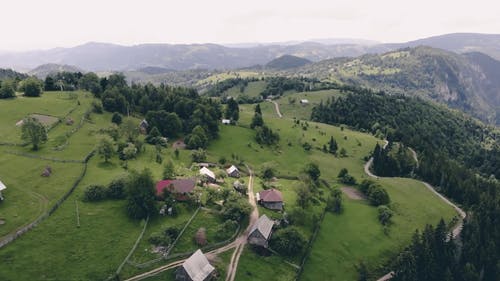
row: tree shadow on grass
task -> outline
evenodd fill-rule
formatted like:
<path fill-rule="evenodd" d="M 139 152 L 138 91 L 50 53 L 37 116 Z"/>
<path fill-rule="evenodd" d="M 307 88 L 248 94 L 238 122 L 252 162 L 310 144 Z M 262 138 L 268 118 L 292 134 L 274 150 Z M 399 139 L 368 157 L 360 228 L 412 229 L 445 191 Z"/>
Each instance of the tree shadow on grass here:
<path fill-rule="evenodd" d="M 106 162 L 102 161 L 104 162 L 99 162 L 97 165 L 98 168 L 106 170 L 112 170 L 118 167 L 116 163 L 112 162 Z"/>

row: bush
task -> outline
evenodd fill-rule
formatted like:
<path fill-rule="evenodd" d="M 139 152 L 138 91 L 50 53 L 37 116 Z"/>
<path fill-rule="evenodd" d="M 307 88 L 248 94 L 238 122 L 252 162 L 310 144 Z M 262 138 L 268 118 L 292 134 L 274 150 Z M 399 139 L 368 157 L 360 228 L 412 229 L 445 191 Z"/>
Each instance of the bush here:
<path fill-rule="evenodd" d="M 378 218 L 382 225 L 387 225 L 391 223 L 391 219 L 393 215 L 393 211 L 388 207 L 384 205 L 380 205 L 378 208 Z"/>
<path fill-rule="evenodd" d="M 221 224 L 216 228 L 215 233 L 215 238 L 219 240 L 227 238 L 232 234 L 234 233 L 238 226 L 238 222 L 233 220 L 227 220 L 222 224 Z"/>
<path fill-rule="evenodd" d="M 114 112 L 116 113 L 113 113 L 112 117 L 111 122 L 117 124 L 115 125 L 120 125 L 122 122 L 122 118 L 121 114 L 118 113 L 118 112 Z"/>
<path fill-rule="evenodd" d="M 345 168 L 342 168 L 338 175 L 339 180 L 341 183 L 353 185 L 356 184 L 356 179 L 347 172 L 349 171 Z"/>
<path fill-rule="evenodd" d="M 99 114 L 102 114 L 103 112 L 103 107 L 101 102 L 99 101 L 93 101 L 91 105 L 92 108 L 92 112 Z"/>
<path fill-rule="evenodd" d="M 105 187 L 101 185 L 90 185 L 85 189 L 84 194 L 83 201 L 87 202 L 91 202 L 100 201 L 106 199 L 107 195 L 107 191 Z"/>
<path fill-rule="evenodd" d="M 222 210 L 222 215 L 224 219 L 229 220 L 233 220 L 239 222 L 250 215 L 252 208 L 250 204 L 246 199 L 240 198 L 241 199 L 234 200 L 230 200 L 225 203 Z"/>
<path fill-rule="evenodd" d="M 390 198 L 388 194 L 384 188 L 383 188 L 378 184 L 372 181 L 368 180 L 364 180 L 360 185 L 360 189 L 368 198 L 371 204 L 377 206 L 382 205 L 386 205 L 390 203 Z"/>
<path fill-rule="evenodd" d="M 125 188 L 126 184 L 126 180 L 123 178 L 119 178 L 114 180 L 108 185 L 107 192 L 107 197 L 111 199 L 123 199 L 126 197 Z"/>
<path fill-rule="evenodd" d="M 149 236 L 148 242 L 156 246 L 161 246 L 166 247 L 170 246 L 170 245 L 173 241 L 170 237 L 165 235 L 156 233 L 157 234 L 152 234 L 150 238 Z"/>
<path fill-rule="evenodd" d="M 27 79 L 23 81 L 24 95 L 28 97 L 37 97 L 41 96 L 42 92 L 42 84 L 38 79 L 34 78 L 27 78 Z"/>
<path fill-rule="evenodd" d="M 201 149 L 199 149 L 192 151 L 191 157 L 193 162 L 202 162 L 206 161 L 206 152 L 205 150 L 200 148 Z"/>
<path fill-rule="evenodd" d="M 340 213 L 342 213 L 343 209 L 342 201 L 343 203 L 342 196 L 342 192 L 338 189 L 334 189 L 330 197 L 327 202 L 327 210 L 331 212 L 339 214 Z"/>
<path fill-rule="evenodd" d="M 287 256 L 294 256 L 302 253 L 305 247 L 306 243 L 306 239 L 303 234 L 299 232 L 297 228 L 292 226 L 282 229 L 277 230 L 274 234 L 271 240 L 271 248 L 272 248 L 281 254 Z"/>

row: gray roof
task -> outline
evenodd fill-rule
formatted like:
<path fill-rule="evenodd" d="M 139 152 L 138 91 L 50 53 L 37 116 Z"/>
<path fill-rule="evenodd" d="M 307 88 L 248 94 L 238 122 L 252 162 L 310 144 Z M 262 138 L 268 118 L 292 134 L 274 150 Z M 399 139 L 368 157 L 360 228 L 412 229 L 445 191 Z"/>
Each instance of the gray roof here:
<path fill-rule="evenodd" d="M 202 281 L 206 279 L 215 269 L 209 262 L 205 256 L 199 248 L 198 250 L 185 261 L 182 266 L 193 281 Z"/>
<path fill-rule="evenodd" d="M 6 189 L 6 187 L 0 180 L 0 191 Z"/>
<path fill-rule="evenodd" d="M 267 239 L 269 239 L 274 222 L 270 219 L 269 219 L 265 214 L 260 217 L 252 227 L 250 233 L 252 233 L 256 230 L 257 230 Z"/>

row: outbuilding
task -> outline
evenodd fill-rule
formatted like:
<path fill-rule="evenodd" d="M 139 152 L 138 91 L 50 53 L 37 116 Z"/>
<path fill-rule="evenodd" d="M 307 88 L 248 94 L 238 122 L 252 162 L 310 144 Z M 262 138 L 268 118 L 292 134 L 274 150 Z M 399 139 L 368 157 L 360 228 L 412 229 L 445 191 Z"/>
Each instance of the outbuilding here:
<path fill-rule="evenodd" d="M 271 237 L 272 229 L 274 225 L 274 221 L 270 220 L 265 214 L 260 217 L 252 227 L 250 232 L 248 236 L 248 243 L 252 245 L 268 248 L 268 244 Z"/>
<path fill-rule="evenodd" d="M 216 181 L 216 177 L 214 173 L 209 169 L 206 167 L 202 167 L 199 171 L 200 175 L 206 177 L 208 181 L 213 183 L 214 182 Z"/>
<path fill-rule="evenodd" d="M 195 253 L 190 256 L 176 271 L 176 281 L 206 281 L 212 279 L 215 271 L 215 268 L 211 265 L 206 257 L 199 248 Z"/>
<path fill-rule="evenodd" d="M 0 180 L 0 201 L 3 201 L 4 199 L 2 195 L 2 191 L 6 189 L 7 188 Z"/>
<path fill-rule="evenodd" d="M 227 175 L 231 177 L 238 178 L 240 177 L 240 173 L 237 167 L 233 165 L 227 169 L 226 168 Z"/>

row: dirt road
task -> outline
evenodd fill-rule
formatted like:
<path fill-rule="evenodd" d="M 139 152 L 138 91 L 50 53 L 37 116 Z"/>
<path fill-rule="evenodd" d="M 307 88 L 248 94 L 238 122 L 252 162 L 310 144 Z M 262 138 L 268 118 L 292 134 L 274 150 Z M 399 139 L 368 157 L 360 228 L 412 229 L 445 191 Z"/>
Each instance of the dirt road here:
<path fill-rule="evenodd" d="M 279 118 L 282 118 L 283 117 L 281 113 L 279 108 L 279 104 L 276 102 L 270 99 L 267 99 L 267 101 L 273 103 L 275 107 L 276 112 Z"/>
<path fill-rule="evenodd" d="M 239 261 L 241 255 L 247 242 L 247 237 L 252 227 L 257 220 L 259 216 L 258 208 L 257 207 L 253 190 L 253 182 L 254 178 L 253 176 L 253 172 L 247 164 L 247 166 L 250 176 L 248 187 L 248 199 L 253 209 L 249 220 L 249 224 L 246 230 L 236 239 L 235 243 L 237 244 L 230 261 L 227 272 L 226 281 L 234 281 L 236 274 Z"/>

